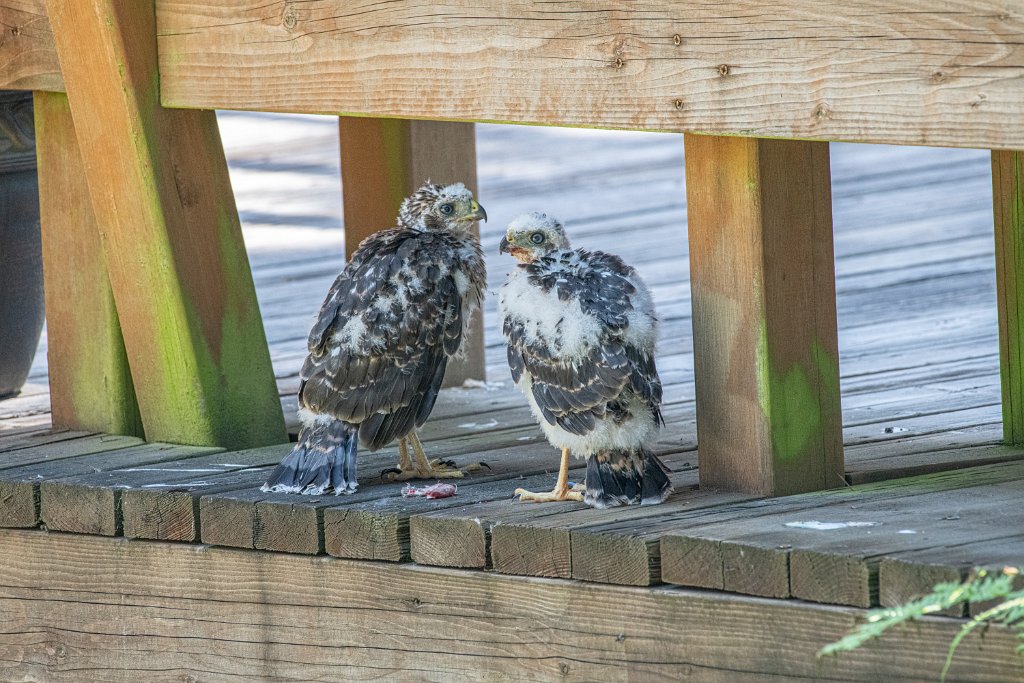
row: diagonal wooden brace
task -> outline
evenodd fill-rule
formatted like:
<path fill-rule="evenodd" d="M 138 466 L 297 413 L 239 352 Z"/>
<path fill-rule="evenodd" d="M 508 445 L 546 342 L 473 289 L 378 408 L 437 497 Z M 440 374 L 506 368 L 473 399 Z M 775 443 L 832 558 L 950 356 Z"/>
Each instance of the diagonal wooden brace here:
<path fill-rule="evenodd" d="M 51 0 L 46 3 L 97 222 L 103 241 L 111 283 L 146 438 L 153 440 L 240 448 L 284 441 L 286 432 L 214 112 L 168 110 L 160 106 L 154 3 L 148 0 Z"/>
<path fill-rule="evenodd" d="M 107 263 L 92 205 L 67 97 L 62 93 L 35 92 L 34 99 L 48 340 L 48 364 L 53 427 L 139 436 L 144 434 L 107 270 Z"/>

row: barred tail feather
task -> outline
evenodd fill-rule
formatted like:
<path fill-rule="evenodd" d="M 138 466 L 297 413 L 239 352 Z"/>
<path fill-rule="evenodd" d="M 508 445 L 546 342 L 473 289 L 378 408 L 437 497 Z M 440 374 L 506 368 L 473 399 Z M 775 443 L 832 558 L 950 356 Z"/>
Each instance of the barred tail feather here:
<path fill-rule="evenodd" d="M 587 458 L 585 503 L 596 508 L 603 508 L 624 505 L 653 505 L 663 502 L 672 491 L 672 485 L 669 478 L 669 471 L 657 456 L 643 449 L 631 450 L 602 451 Z"/>
<path fill-rule="evenodd" d="M 325 420 L 321 418 L 302 426 L 296 446 L 273 471 L 261 490 L 267 492 L 299 493 L 309 495 L 321 495 L 332 491 L 336 495 L 352 493 L 357 489 L 356 467 L 358 438 L 356 425 L 338 420 Z"/>

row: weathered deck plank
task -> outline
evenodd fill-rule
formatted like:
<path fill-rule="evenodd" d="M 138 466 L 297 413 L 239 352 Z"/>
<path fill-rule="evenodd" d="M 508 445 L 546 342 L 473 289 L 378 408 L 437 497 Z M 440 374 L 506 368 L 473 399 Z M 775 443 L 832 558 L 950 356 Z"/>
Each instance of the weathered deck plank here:
<path fill-rule="evenodd" d="M 1024 535 L 1019 533 L 1019 525 L 1015 528 L 1001 518 L 998 529 L 990 529 L 984 538 L 970 537 L 966 543 L 961 539 L 950 539 L 939 546 L 891 554 L 882 558 L 878 569 L 879 601 L 882 606 L 896 606 L 919 598 L 928 593 L 939 583 L 964 580 L 975 567 L 997 568 L 1024 565 Z M 944 612 L 947 616 L 963 616 L 968 610 L 961 605 Z M 947 515 L 951 518 L 961 516 L 961 509 L 954 509 Z M 970 605 L 971 615 L 976 614 L 978 605 Z M 1008 505 L 1011 514 L 1015 506 Z"/>
<path fill-rule="evenodd" d="M 7 616 L 0 643 L 6 654 L 0 668 L 4 679 L 79 680 L 83 677 L 133 680 L 230 679 L 343 680 L 389 677 L 476 681 L 525 678 L 532 680 L 672 681 L 689 678 L 725 683 L 801 678 L 828 681 L 913 681 L 937 679 L 946 646 L 961 624 L 950 619 L 928 618 L 844 657 L 817 660 L 816 649 L 840 636 L 864 614 L 859 610 L 665 588 L 650 590 L 326 558 L 315 560 L 282 554 L 20 531 L 0 531 L 5 561 L 0 609 Z M 951 681 L 1014 683 L 1024 674 L 1012 633 L 994 626 L 983 634 L 976 632 L 961 645 L 950 673 Z"/>
<path fill-rule="evenodd" d="M 90 456 L 86 474 L 70 475 L 68 463 L 61 462 L 51 469 L 39 468 L 33 478 L 38 479 L 41 521 L 49 530 L 111 536 L 122 535 L 121 495 L 124 475 L 121 471 L 108 471 L 149 465 L 167 461 L 178 461 L 219 451 L 217 448 L 180 446 L 168 444 L 149 443 L 142 446 Z M 82 465 L 81 459 L 76 459 L 75 464 Z"/>
<path fill-rule="evenodd" d="M 878 604 L 878 566 L 883 556 L 904 551 L 960 543 L 990 534 L 1001 535 L 1023 521 L 1008 507 L 1021 496 L 1024 462 L 986 466 L 840 490 L 826 495 L 804 495 L 721 508 L 700 518 L 656 520 L 653 530 L 664 530 L 661 544 L 664 579 L 675 584 L 720 589 L 774 597 L 794 597 L 826 603 L 868 607 Z M 1015 550 L 1024 557 L 1024 545 Z M 825 528 L 814 528 L 819 521 Z"/>

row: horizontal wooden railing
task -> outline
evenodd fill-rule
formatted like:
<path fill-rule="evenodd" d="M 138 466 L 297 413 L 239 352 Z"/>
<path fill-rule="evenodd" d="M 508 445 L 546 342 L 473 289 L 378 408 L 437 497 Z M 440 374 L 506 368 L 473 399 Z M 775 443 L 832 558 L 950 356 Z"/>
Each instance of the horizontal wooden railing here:
<path fill-rule="evenodd" d="M 242 109 L 452 120 L 517 122 L 774 137 L 1013 149 L 1024 148 L 1024 3 L 988 0 L 958 2 L 865 0 L 787 0 L 765 4 L 730 0 L 719 3 L 653 0 L 625 3 L 430 0 L 396 3 L 327 0 L 260 2 L 237 0 L 156 0 L 162 104 L 169 107 Z M 0 88 L 61 89 L 59 72 L 42 0 L 0 0 Z"/>

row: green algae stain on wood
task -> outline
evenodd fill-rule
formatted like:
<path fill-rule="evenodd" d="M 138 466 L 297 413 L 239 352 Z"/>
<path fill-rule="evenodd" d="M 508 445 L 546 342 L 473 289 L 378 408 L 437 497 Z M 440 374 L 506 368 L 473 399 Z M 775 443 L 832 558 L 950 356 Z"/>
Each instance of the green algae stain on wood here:
<path fill-rule="evenodd" d="M 70 3 L 50 1 L 48 9 L 86 167 L 128 359 L 147 438 L 179 443 L 239 448 L 284 442 L 286 435 L 259 310 L 213 111 L 173 111 L 160 107 L 155 38 L 156 32 L 153 4 L 92 0 Z"/>
<path fill-rule="evenodd" d="M 779 463 L 791 465 L 803 461 L 810 463 L 825 456 L 831 447 L 823 430 L 829 416 L 838 414 L 840 398 L 838 362 L 818 340 L 812 340 L 809 351 L 803 359 L 781 368 L 772 360 L 766 325 L 762 323 L 757 348 L 759 404 L 766 419 L 774 454 Z"/>
<path fill-rule="evenodd" d="M 107 272 L 107 263 L 88 190 L 78 142 L 67 97 L 62 93 L 37 92 L 34 99 L 40 182 L 40 202 L 46 284 L 52 419 L 54 426 L 142 437 L 143 429 L 118 318 Z"/>
<path fill-rule="evenodd" d="M 1008 445 L 1024 444 L 1024 310 L 1024 229 L 1024 156 L 1021 152 L 1007 151 L 992 151 L 993 202 L 995 225 L 996 264 L 999 319 L 1001 376 L 1004 440 Z"/>

